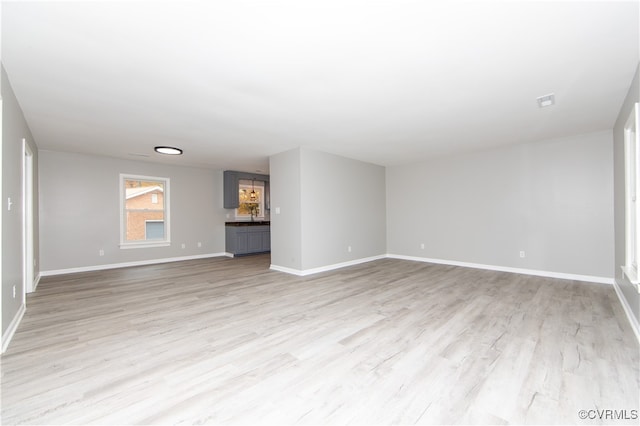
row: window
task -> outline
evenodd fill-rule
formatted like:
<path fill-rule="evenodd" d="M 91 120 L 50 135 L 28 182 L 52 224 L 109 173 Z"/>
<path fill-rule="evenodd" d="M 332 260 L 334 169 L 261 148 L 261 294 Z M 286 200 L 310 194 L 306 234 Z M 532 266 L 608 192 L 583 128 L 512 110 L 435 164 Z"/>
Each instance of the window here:
<path fill-rule="evenodd" d="M 257 218 L 264 219 L 264 182 L 260 182 L 245 180 L 239 180 L 239 206 L 236 210 L 236 218 L 249 219 Z"/>
<path fill-rule="evenodd" d="M 121 222 L 121 248 L 132 248 L 162 246 L 166 246 L 170 244 L 169 231 L 169 179 L 153 177 L 120 174 Z"/>
<path fill-rule="evenodd" d="M 632 283 L 636 284 L 640 283 L 638 267 L 640 260 L 640 209 L 638 205 L 638 190 L 640 182 L 640 137 L 638 133 L 638 127 L 640 120 L 640 112 L 639 104 L 636 103 L 624 128 L 625 181 L 625 264 L 622 269 Z"/>

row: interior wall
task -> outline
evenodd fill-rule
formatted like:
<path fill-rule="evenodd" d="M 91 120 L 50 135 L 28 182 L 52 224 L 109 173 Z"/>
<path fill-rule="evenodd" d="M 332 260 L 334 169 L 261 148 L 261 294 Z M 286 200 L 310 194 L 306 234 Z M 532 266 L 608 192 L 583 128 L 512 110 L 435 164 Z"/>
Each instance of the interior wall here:
<path fill-rule="evenodd" d="M 640 296 L 636 286 L 632 285 L 623 273 L 620 267 L 625 264 L 625 173 L 624 150 L 624 127 L 627 120 L 635 103 L 640 101 L 640 64 L 636 72 L 630 88 L 614 126 L 613 134 L 614 140 L 614 158 L 615 188 L 614 192 L 615 204 L 615 273 L 616 281 L 633 314 L 638 322 L 640 322 Z"/>
<path fill-rule="evenodd" d="M 505 147 L 387 169 L 388 250 L 390 254 L 503 267 L 606 278 L 613 278 L 613 189 L 612 132 L 607 131 Z"/>
<path fill-rule="evenodd" d="M 386 251 L 385 171 L 383 167 L 331 154 L 304 148 L 298 148 L 272 156 L 270 160 L 271 190 L 271 262 L 274 269 L 285 269 L 295 273 L 306 273 L 313 269 L 331 267 L 343 263 L 384 255 Z"/>
<path fill-rule="evenodd" d="M 34 257 L 36 261 L 36 277 L 39 271 L 38 226 L 38 149 L 13 91 L 8 77 L 3 66 L 1 72 L 2 116 L 2 190 L 1 207 L 3 211 L 2 218 L 2 335 L 4 336 L 11 322 L 15 317 L 23 304 L 24 276 L 23 255 L 24 251 L 23 236 L 24 221 L 23 212 L 23 137 L 33 152 L 34 178 Z M 11 210 L 8 210 L 8 197 L 12 203 Z M 15 297 L 12 290 L 16 286 Z"/>
<path fill-rule="evenodd" d="M 3 110 L 3 89 L 2 91 L 4 77 L 3 76 L 5 72 L 3 67 L 0 63 L 0 175 L 1 177 L 3 168 L 2 164 L 3 160 L 2 156 L 3 146 L 3 119 L 4 115 Z M 2 295 L 4 290 L 4 284 L 2 266 L 2 245 L 0 242 L 0 336 L 5 336 L 5 331 L 8 326 L 2 318 L 4 310 L 1 306 L 4 304 Z M 2 241 L 3 213 L 2 203 L 0 203 L 0 241 Z M 2 186 L 0 183 L 0 201 L 4 198 L 4 194 L 2 190 Z M 1 53 L 1 45 L 2 31 L 0 31 L 0 59 L 2 58 Z M 0 1 L 0 21 L 1 23 L 2 8 L 2 4 Z M 0 352 L 2 352 L 1 347 Z"/>
<path fill-rule="evenodd" d="M 385 171 L 384 167 L 302 147 L 301 152 L 301 173 L 302 261 L 302 269 L 307 270 L 386 254 L 386 220 Z"/>
<path fill-rule="evenodd" d="M 222 171 L 158 164 L 99 156 L 41 150 L 40 155 L 40 224 L 41 228 L 40 241 L 42 260 L 41 270 L 45 272 L 131 262 L 156 260 L 180 257 L 224 253 L 225 247 Z M 120 226 L 119 177 L 121 173 L 170 178 L 170 229 L 171 245 L 167 247 L 120 249 Z M 100 249 L 104 250 L 104 256 L 99 255 Z"/>
<path fill-rule="evenodd" d="M 300 165 L 301 157 L 300 148 L 298 148 L 270 156 L 270 162 L 271 226 L 271 266 L 298 270 L 302 270 L 301 229 L 301 206 Z"/>

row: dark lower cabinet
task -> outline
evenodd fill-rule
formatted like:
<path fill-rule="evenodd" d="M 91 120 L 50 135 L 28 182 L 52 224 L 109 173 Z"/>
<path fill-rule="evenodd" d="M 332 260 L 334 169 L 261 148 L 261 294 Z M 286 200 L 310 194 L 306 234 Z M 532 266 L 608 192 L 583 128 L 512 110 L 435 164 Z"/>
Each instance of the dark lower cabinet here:
<path fill-rule="evenodd" d="M 270 226 L 266 225 L 261 225 L 257 226 L 225 226 L 226 236 L 226 252 L 236 255 L 243 255 L 248 254 L 270 252 Z"/>

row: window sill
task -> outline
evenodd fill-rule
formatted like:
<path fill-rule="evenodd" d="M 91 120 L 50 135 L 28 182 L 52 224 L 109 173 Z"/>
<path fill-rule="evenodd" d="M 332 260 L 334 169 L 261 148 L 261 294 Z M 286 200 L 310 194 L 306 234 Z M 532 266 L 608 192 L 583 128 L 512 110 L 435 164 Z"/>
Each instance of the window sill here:
<path fill-rule="evenodd" d="M 132 249 L 143 248 L 162 247 L 166 247 L 171 245 L 170 241 L 151 242 L 145 241 L 147 242 L 135 243 L 120 243 L 119 246 L 120 249 Z"/>

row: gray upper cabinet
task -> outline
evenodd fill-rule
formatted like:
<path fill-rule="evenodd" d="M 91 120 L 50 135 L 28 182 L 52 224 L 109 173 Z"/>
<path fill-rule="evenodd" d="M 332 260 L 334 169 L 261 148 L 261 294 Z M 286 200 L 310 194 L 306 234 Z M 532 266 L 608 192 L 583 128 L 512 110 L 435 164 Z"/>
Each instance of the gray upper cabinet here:
<path fill-rule="evenodd" d="M 237 171 L 224 171 L 223 176 L 223 207 L 226 209 L 234 209 L 239 207 L 239 184 L 240 180 L 252 180 L 265 182 L 265 191 L 268 197 L 269 193 L 267 189 L 269 181 L 269 176 L 265 175 L 249 173 Z M 266 208 L 268 208 L 268 198 L 265 200 Z"/>
<path fill-rule="evenodd" d="M 224 185 L 223 198 L 224 198 L 223 205 L 224 209 L 234 209 L 239 207 L 239 185 L 238 172 L 232 171 L 224 171 L 223 178 Z"/>

